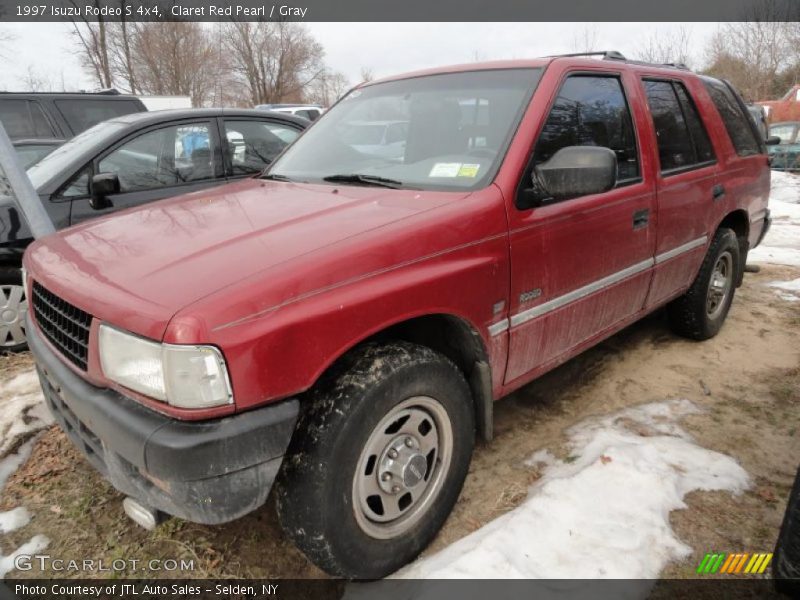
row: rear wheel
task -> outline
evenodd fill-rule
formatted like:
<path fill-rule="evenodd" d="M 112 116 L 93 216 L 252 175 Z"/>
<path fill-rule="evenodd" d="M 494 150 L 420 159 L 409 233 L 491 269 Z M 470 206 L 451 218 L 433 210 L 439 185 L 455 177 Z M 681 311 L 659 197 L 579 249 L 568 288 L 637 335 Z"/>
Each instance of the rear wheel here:
<path fill-rule="evenodd" d="M 740 249 L 738 239 L 732 230 L 722 227 L 715 234 L 696 278 L 685 294 L 672 302 L 667 308 L 672 328 L 680 335 L 697 340 L 704 340 L 715 336 L 722 327 L 731 305 L 740 273 Z"/>
<path fill-rule="evenodd" d="M 346 360 L 348 365 L 313 391 L 308 408 L 302 416 L 284 462 L 276 488 L 277 508 L 284 530 L 312 561 L 331 574 L 355 579 L 372 579 L 386 576 L 416 557 L 428 544 L 445 521 L 457 499 L 467 472 L 474 443 L 475 427 L 470 391 L 462 374 L 450 360 L 428 348 L 400 341 L 382 346 L 367 346 Z"/>
<path fill-rule="evenodd" d="M 17 352 L 27 349 L 27 344 L 25 330 L 25 318 L 27 307 L 27 301 L 22 281 L 20 269 L 9 267 L 0 267 L 0 352 Z"/>

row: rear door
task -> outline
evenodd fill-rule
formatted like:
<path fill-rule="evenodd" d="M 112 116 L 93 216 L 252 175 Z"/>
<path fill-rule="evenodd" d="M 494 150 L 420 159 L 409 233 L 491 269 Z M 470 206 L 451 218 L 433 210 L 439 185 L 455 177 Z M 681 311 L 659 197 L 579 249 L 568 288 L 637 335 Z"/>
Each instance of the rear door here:
<path fill-rule="evenodd" d="M 512 271 L 509 361 L 506 376 L 507 385 L 531 378 L 561 361 L 577 348 L 642 310 L 650 279 L 655 236 L 652 216 L 655 201 L 652 178 L 646 175 L 639 149 L 637 130 L 645 118 L 640 101 L 631 102 L 631 88 L 636 94 L 635 81 L 628 73 L 599 70 L 588 72 L 564 72 L 559 75 L 559 87 L 535 146 L 521 185 L 530 180 L 532 168 L 563 147 L 585 145 L 609 147 L 617 154 L 618 172 L 616 187 L 605 193 L 583 196 L 548 204 L 529 210 L 515 210 L 509 215 Z"/>
<path fill-rule="evenodd" d="M 210 119 L 183 121 L 157 125 L 131 135 L 99 156 L 89 165 L 76 175 L 58 196 L 72 199 L 72 224 L 107 213 L 151 202 L 157 200 L 219 185 L 224 182 L 220 147 L 215 122 Z M 93 210 L 89 203 L 91 176 L 100 173 L 116 173 L 120 181 L 120 193 L 107 196 L 113 206 L 100 210 Z"/>
<path fill-rule="evenodd" d="M 658 233 L 656 245 L 654 277 L 647 303 L 648 307 L 660 304 L 684 290 L 691 283 L 704 256 L 709 234 L 708 225 L 714 206 L 724 195 L 724 190 L 717 180 L 718 170 L 717 157 L 697 106 L 685 83 L 679 78 L 670 79 L 644 77 L 642 83 L 650 114 L 650 122 L 657 144 L 659 162 L 657 180 L 658 206 Z"/>

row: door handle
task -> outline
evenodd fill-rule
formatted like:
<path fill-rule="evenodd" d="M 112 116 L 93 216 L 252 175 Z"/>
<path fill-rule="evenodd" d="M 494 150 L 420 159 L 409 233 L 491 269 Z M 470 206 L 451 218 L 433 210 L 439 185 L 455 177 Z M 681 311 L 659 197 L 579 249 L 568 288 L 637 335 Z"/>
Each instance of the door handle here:
<path fill-rule="evenodd" d="M 725 189 L 722 184 L 718 184 L 713 187 L 712 194 L 713 200 L 717 200 L 725 195 Z"/>
<path fill-rule="evenodd" d="M 636 230 L 647 227 L 649 220 L 649 209 L 641 209 L 633 213 L 633 229 Z"/>

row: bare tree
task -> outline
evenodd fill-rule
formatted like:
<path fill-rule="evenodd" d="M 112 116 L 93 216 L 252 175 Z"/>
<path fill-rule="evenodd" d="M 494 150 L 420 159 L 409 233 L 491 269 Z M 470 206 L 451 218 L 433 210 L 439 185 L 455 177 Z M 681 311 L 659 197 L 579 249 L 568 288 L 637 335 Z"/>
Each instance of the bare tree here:
<path fill-rule="evenodd" d="M 315 81 L 304 94 L 304 99 L 306 102 L 317 103 L 327 107 L 333 104 L 350 89 L 351 85 L 347 78 L 341 73 L 327 70 L 319 77 Z"/>
<path fill-rule="evenodd" d="M 691 66 L 692 59 L 690 54 L 691 40 L 690 31 L 684 27 L 673 30 L 657 30 L 650 35 L 644 43 L 637 51 L 635 58 L 648 62 L 661 64 L 672 63 Z"/>
<path fill-rule="evenodd" d="M 585 26 L 574 32 L 572 42 L 572 51 L 575 52 L 585 53 L 598 51 L 598 33 L 596 28 L 592 26 Z"/>
<path fill-rule="evenodd" d="M 101 15 L 96 23 L 83 16 L 77 20 L 73 20 L 73 33 L 82 49 L 81 60 L 84 67 L 92 73 L 100 88 L 112 88 L 114 83 L 110 58 L 108 39 L 108 25 Z M 84 14 L 82 5 L 80 8 L 75 0 L 68 0 L 78 10 L 79 14 Z M 93 0 L 93 5 L 98 8 L 101 4 L 100 0 Z"/>
<path fill-rule="evenodd" d="M 217 69 L 219 64 L 211 33 L 201 22 L 181 22 L 139 23 L 133 28 L 129 22 L 130 33 L 131 72 L 135 74 L 135 84 L 139 92 L 157 95 L 181 95 L 190 96 L 194 106 L 203 106 L 212 99 Z"/>
<path fill-rule="evenodd" d="M 226 25 L 224 41 L 231 63 L 231 67 L 238 80 L 246 89 L 251 102 L 255 104 L 277 103 L 302 100 L 303 91 L 325 73 L 322 48 L 302 25 L 296 23 L 259 21 L 255 22 L 234 22 Z"/>
<path fill-rule="evenodd" d="M 749 21 L 736 23 L 726 23 L 720 26 L 710 41 L 706 51 L 708 64 L 705 71 L 716 76 L 728 79 L 749 99 L 756 100 L 768 98 L 782 92 L 776 87 L 782 79 L 782 72 L 792 67 L 791 60 L 792 51 L 790 39 L 790 29 L 785 22 L 757 21 Z"/>
<path fill-rule="evenodd" d="M 374 75 L 372 69 L 368 67 L 362 67 L 360 71 L 360 79 L 362 83 L 366 83 L 370 82 L 374 80 Z"/>

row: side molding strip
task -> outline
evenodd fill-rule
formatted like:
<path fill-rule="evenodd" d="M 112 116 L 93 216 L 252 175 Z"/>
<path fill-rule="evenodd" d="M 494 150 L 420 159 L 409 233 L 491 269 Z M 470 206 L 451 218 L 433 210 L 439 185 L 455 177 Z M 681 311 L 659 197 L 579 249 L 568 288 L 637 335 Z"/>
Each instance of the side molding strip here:
<path fill-rule="evenodd" d="M 573 291 L 514 315 L 510 319 L 511 328 L 571 303 L 644 271 L 653 266 L 654 260 L 650 258 Z"/>
<path fill-rule="evenodd" d="M 658 255 L 655 258 L 655 264 L 659 264 L 672 258 L 679 256 L 679 255 L 697 248 L 706 244 L 708 239 L 706 235 L 701 237 Z"/>
<path fill-rule="evenodd" d="M 488 327 L 488 331 L 491 336 L 496 336 L 512 327 L 516 326 L 602 290 L 650 268 L 656 264 L 659 264 L 702 246 L 707 243 L 709 237 L 705 235 L 696 239 L 658 255 L 653 259 L 647 259 L 566 294 L 511 316 Z"/>

